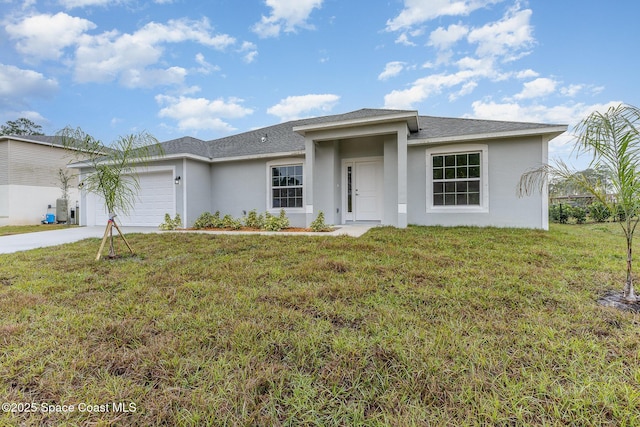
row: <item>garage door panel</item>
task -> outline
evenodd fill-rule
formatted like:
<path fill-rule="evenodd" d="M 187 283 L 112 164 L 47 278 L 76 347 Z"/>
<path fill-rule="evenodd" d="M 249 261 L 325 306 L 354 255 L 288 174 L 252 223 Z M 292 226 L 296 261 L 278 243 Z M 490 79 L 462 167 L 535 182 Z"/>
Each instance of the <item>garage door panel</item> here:
<path fill-rule="evenodd" d="M 164 216 L 167 212 L 173 217 L 175 214 L 175 185 L 173 182 L 173 173 L 170 171 L 142 173 L 139 176 L 139 185 L 138 194 L 133 207 L 127 216 L 119 212 L 117 218 L 119 224 L 125 226 L 151 226 L 156 227 L 164 221 Z M 96 224 L 105 224 L 108 218 L 104 205 L 104 199 L 100 197 L 96 204 Z"/>

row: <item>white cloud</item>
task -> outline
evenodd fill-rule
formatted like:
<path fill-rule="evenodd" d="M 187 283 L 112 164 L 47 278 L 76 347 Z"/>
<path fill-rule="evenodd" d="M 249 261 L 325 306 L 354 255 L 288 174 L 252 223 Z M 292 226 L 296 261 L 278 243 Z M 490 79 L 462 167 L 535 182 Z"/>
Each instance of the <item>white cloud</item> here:
<path fill-rule="evenodd" d="M 175 119 L 178 123 L 178 128 L 183 131 L 192 130 L 210 130 L 222 132 L 231 132 L 237 129 L 222 119 L 235 119 L 244 117 L 253 113 L 253 110 L 245 107 L 241 105 L 244 100 L 237 98 L 220 99 L 211 100 L 204 98 L 193 98 L 184 96 L 176 97 L 165 95 L 157 95 L 155 99 L 157 103 L 164 107 L 158 112 L 159 117 Z"/>
<path fill-rule="evenodd" d="M 418 37 L 424 34 L 425 31 L 424 28 L 418 28 L 411 31 L 401 33 L 395 41 L 396 44 L 402 44 L 408 46 L 416 46 L 417 44 L 409 39 L 409 36 L 414 37 Z"/>
<path fill-rule="evenodd" d="M 38 60 L 47 59 L 58 59 L 62 56 L 64 48 L 75 45 L 79 39 L 86 31 L 96 28 L 94 23 L 85 19 L 74 17 L 61 12 L 54 15 L 41 14 L 28 17 L 19 22 L 7 24 L 5 28 L 11 39 L 16 39 L 16 49 L 23 54 Z"/>
<path fill-rule="evenodd" d="M 0 64 L 0 106 L 7 108 L 15 108 L 16 105 L 24 105 L 27 98 L 43 97 L 45 98 L 54 94 L 58 89 L 58 84 L 56 80 L 47 78 L 40 73 L 32 70 L 21 69 L 12 65 L 8 65 Z"/>
<path fill-rule="evenodd" d="M 59 4 L 68 9 L 79 7 L 98 6 L 106 6 L 110 4 L 117 4 L 121 1 L 113 0 L 59 0 Z"/>
<path fill-rule="evenodd" d="M 534 78 L 539 76 L 539 73 L 535 72 L 534 70 L 529 69 L 525 70 L 519 71 L 515 73 L 515 77 L 518 79 Z"/>
<path fill-rule="evenodd" d="M 583 119 L 593 112 L 597 111 L 604 112 L 609 108 L 620 104 L 620 101 L 613 101 L 603 104 L 570 103 L 552 106 L 538 104 L 528 105 L 523 105 L 511 102 L 503 103 L 476 101 L 473 105 L 473 114 L 467 117 L 482 119 L 561 124 L 569 125 L 569 131 L 555 138 L 549 142 L 549 158 L 561 158 L 569 163 L 580 162 L 579 169 L 586 168 L 591 158 L 575 158 L 574 145 L 574 138 L 572 134 L 572 128 Z"/>
<path fill-rule="evenodd" d="M 416 46 L 416 43 L 415 43 L 410 40 L 409 39 L 406 33 L 403 33 L 399 35 L 395 41 L 396 44 L 401 44 L 407 46 Z"/>
<path fill-rule="evenodd" d="M 537 104 L 525 105 L 513 102 L 498 103 L 491 101 L 477 101 L 472 104 L 473 113 L 470 117 L 482 119 L 545 123 L 567 124 L 572 126 L 594 111 L 604 111 L 612 105 L 619 105 L 619 101 L 613 101 L 606 104 L 595 104 L 571 103 L 552 106 Z"/>
<path fill-rule="evenodd" d="M 133 88 L 141 87 L 146 88 L 169 85 L 181 85 L 184 81 L 187 74 L 187 70 L 181 67 L 174 67 L 176 66 L 165 69 L 136 69 L 124 70 L 121 75 L 120 80 L 121 84 L 126 87 Z"/>
<path fill-rule="evenodd" d="M 244 41 L 241 46 L 239 50 L 239 52 L 244 53 L 244 58 L 243 58 L 246 63 L 252 63 L 258 55 L 257 46 L 253 43 L 246 41 Z"/>
<path fill-rule="evenodd" d="M 269 16 L 262 16 L 261 21 L 255 24 L 251 29 L 262 38 L 279 36 L 281 31 L 288 32 L 295 32 L 297 28 L 312 28 L 314 27 L 306 22 L 313 10 L 322 6 L 323 0 L 265 0 L 266 5 L 272 9 Z"/>
<path fill-rule="evenodd" d="M 487 77 L 496 77 L 497 79 L 499 73 L 495 69 L 495 62 L 493 58 L 480 58 L 464 57 L 456 62 L 456 64 L 460 70 L 470 70 L 474 72 L 472 74 Z"/>
<path fill-rule="evenodd" d="M 197 53 L 195 57 L 195 61 L 201 66 L 196 70 L 199 72 L 206 75 L 209 74 L 214 71 L 220 71 L 220 67 L 215 65 L 213 65 L 206 61 L 205 56 L 201 53 Z"/>
<path fill-rule="evenodd" d="M 114 31 L 101 34 L 93 37 L 85 36 L 80 40 L 76 53 L 75 79 L 80 82 L 106 82 L 118 79 L 127 86 L 134 87 L 135 82 L 144 83 L 140 80 L 132 79 L 128 75 L 132 73 L 145 74 L 154 73 L 161 77 L 157 84 L 171 84 L 181 82 L 178 78 L 183 73 L 177 72 L 180 67 L 171 67 L 165 70 L 146 69 L 158 62 L 164 53 L 164 44 L 185 42 L 190 41 L 221 50 L 235 43 L 235 39 L 225 34 L 217 35 L 211 35 L 211 28 L 206 18 L 199 21 L 192 21 L 185 19 L 171 20 L 166 24 L 151 22 L 132 34 L 120 34 Z M 145 81 L 143 86 L 153 85 L 153 80 Z"/>
<path fill-rule="evenodd" d="M 480 80 L 502 81 L 512 78 L 530 78 L 538 75 L 534 71 L 528 70 L 517 72 L 503 70 L 501 64 L 514 60 L 526 54 L 528 49 L 534 44 L 530 22 L 531 10 L 520 10 L 520 3 L 516 2 L 515 6 L 508 9 L 501 19 L 476 28 L 471 28 L 461 23 L 438 28 L 430 33 L 428 44 L 437 49 L 437 57 L 426 64 L 431 68 L 447 66 L 445 71 L 429 75 L 416 80 L 407 88 L 392 91 L 385 96 L 385 108 L 415 108 L 415 104 L 422 102 L 447 90 L 449 101 L 453 101 L 472 92 L 478 87 Z M 464 15 L 491 2 L 453 1 L 438 0 L 434 1 L 405 0 L 405 11 L 410 11 L 414 13 L 415 22 L 421 23 L 436 16 L 449 15 Z M 463 40 L 476 47 L 474 55 L 457 59 L 453 47 Z M 522 92 L 521 96 L 533 96 L 535 87 L 533 86 Z M 543 87 L 538 87 L 538 95 L 543 94 Z M 452 71 L 452 65 L 458 68 Z"/>
<path fill-rule="evenodd" d="M 446 29 L 442 27 L 440 27 L 433 31 L 430 35 L 428 44 L 439 49 L 449 49 L 452 45 L 456 43 L 467 35 L 469 31 L 468 27 L 463 25 L 453 24 Z"/>
<path fill-rule="evenodd" d="M 331 111 L 340 98 L 338 95 L 330 94 L 309 94 L 300 96 L 290 96 L 282 100 L 277 104 L 267 109 L 267 113 L 279 117 L 282 122 L 316 115 L 314 112 L 325 114 Z"/>
<path fill-rule="evenodd" d="M 236 43 L 236 39 L 226 34 L 215 34 L 206 17 L 197 21 L 186 19 L 169 20 L 166 24 L 150 22 L 134 33 L 120 33 L 114 30 L 96 35 L 91 35 L 86 32 L 97 27 L 90 21 L 65 14 L 61 12 L 54 15 L 39 14 L 27 17 L 18 22 L 11 23 L 6 26 L 7 32 L 12 39 L 16 39 L 16 49 L 28 58 L 56 60 L 63 56 L 65 48 L 75 48 L 75 55 L 70 63 L 73 68 L 75 80 L 80 83 L 95 82 L 110 82 L 118 79 L 126 87 L 149 87 L 157 85 L 169 85 L 182 84 L 187 73 L 184 68 L 176 66 L 154 67 L 161 59 L 167 44 L 191 42 L 222 51 Z M 245 53 L 245 61 L 251 62 L 257 54 L 255 44 L 244 42 L 239 51 Z M 206 67 L 201 63 L 200 73 Z M 209 65 L 212 70 L 216 67 Z"/>
<path fill-rule="evenodd" d="M 411 28 L 416 25 L 423 23 L 442 16 L 462 16 L 467 15 L 476 10 L 504 0 L 404 0 L 404 8 L 397 17 L 387 21 L 386 27 L 388 31 L 396 31 Z"/>
<path fill-rule="evenodd" d="M 16 110 L 4 109 L 0 111 L 0 122 L 5 122 L 11 120 L 15 120 L 18 118 L 26 118 L 42 126 L 45 126 L 51 123 L 46 118 L 42 116 L 39 112 L 30 110 Z M 12 106 L 7 106 L 10 108 Z"/>
<path fill-rule="evenodd" d="M 557 84 L 555 80 L 548 78 L 538 78 L 534 80 L 524 83 L 522 91 L 513 97 L 518 100 L 535 98 L 542 97 L 549 95 L 555 92 Z"/>
<path fill-rule="evenodd" d="M 432 95 L 441 92 L 443 88 L 448 88 L 453 87 L 462 83 L 467 79 L 466 73 L 459 72 L 455 74 L 433 74 L 415 81 L 410 88 L 402 90 L 395 90 L 384 96 L 385 103 L 384 107 L 391 109 L 412 109 L 416 103 L 422 102 Z"/>
<path fill-rule="evenodd" d="M 396 76 L 401 72 L 402 72 L 405 67 L 405 63 L 398 61 L 394 61 L 386 64 L 385 68 L 383 72 L 378 75 L 378 80 L 386 80 L 392 77 Z"/>
<path fill-rule="evenodd" d="M 491 60 L 469 60 L 461 60 L 459 71 L 450 74 L 444 73 L 434 74 L 415 80 L 408 89 L 392 91 L 384 97 L 385 103 L 385 108 L 396 109 L 410 109 L 415 108 L 415 104 L 422 102 L 433 95 L 439 94 L 446 89 L 452 89 L 458 86 L 461 86 L 454 98 L 469 94 L 476 88 L 478 79 L 483 78 L 489 78 L 497 76 L 491 65 Z"/>
<path fill-rule="evenodd" d="M 473 92 L 478 85 L 478 83 L 474 81 L 470 81 L 462 85 L 462 88 L 457 92 L 455 92 L 449 95 L 449 101 L 453 102 L 454 101 L 461 97 L 465 96 Z"/>
<path fill-rule="evenodd" d="M 569 86 L 561 88 L 560 91 L 562 95 L 569 97 L 574 97 L 584 90 L 585 89 L 585 85 L 579 84 L 570 84 Z"/>
<path fill-rule="evenodd" d="M 182 18 L 184 19 L 170 20 L 165 24 L 151 22 L 145 25 L 143 28 L 131 35 L 136 41 L 152 45 L 162 43 L 176 43 L 188 41 L 192 41 L 219 50 L 223 50 L 231 45 L 235 44 L 235 39 L 226 34 L 211 35 L 212 28 L 207 18 L 196 21 Z"/>
<path fill-rule="evenodd" d="M 503 57 L 508 61 L 517 59 L 526 54 L 528 52 L 522 50 L 530 48 L 534 42 L 530 20 L 532 13 L 531 9 L 518 10 L 516 6 L 505 15 L 501 20 L 487 24 L 479 28 L 471 30 L 468 36 L 468 42 L 478 44 L 476 54 L 481 57 L 488 56 L 498 56 Z"/>

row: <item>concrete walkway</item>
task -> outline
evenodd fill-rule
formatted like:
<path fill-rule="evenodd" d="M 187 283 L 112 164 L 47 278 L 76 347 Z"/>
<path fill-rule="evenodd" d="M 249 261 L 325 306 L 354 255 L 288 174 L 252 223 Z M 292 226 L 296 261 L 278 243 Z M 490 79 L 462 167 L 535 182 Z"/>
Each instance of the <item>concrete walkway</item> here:
<path fill-rule="evenodd" d="M 223 230 L 219 231 L 201 230 L 177 231 L 172 231 L 175 233 L 193 233 L 210 234 L 233 235 L 272 235 L 313 236 L 339 236 L 344 235 L 354 237 L 359 237 L 366 233 L 370 229 L 378 225 L 371 225 L 355 224 L 353 225 L 342 225 L 334 226 L 337 228 L 330 232 L 314 232 L 298 231 L 294 232 L 280 231 L 230 231 Z"/>
<path fill-rule="evenodd" d="M 0 236 L 0 254 L 14 253 L 38 248 L 47 247 L 76 242 L 88 238 L 102 238 L 106 228 L 102 226 L 97 227 L 74 227 L 67 229 L 62 229 L 4 236 Z M 368 231 L 373 225 L 344 225 L 331 232 L 322 233 L 304 232 L 260 232 L 226 231 L 176 231 L 172 233 L 183 233 L 232 234 L 287 235 L 332 236 L 346 235 L 354 237 L 359 237 Z M 155 227 L 131 227 L 119 226 L 124 234 L 137 233 L 166 233 Z M 118 235 L 116 230 L 113 235 Z"/>

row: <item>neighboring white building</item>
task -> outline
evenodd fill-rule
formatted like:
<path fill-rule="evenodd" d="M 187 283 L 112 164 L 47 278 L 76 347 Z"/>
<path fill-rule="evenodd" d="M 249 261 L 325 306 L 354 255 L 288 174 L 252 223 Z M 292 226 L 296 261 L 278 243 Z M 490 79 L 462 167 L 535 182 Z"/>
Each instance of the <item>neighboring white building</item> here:
<path fill-rule="evenodd" d="M 62 197 L 62 193 L 58 170 L 62 169 L 75 176 L 71 179 L 69 193 L 69 208 L 74 207 L 79 198 L 77 171 L 66 167 L 72 158 L 64 148 L 55 142 L 56 138 L 49 136 L 12 136 L 2 135 L 0 139 L 0 226 L 7 225 L 22 225 L 39 224 L 46 213 L 55 213 L 56 200 Z"/>
<path fill-rule="evenodd" d="M 321 210 L 329 224 L 365 222 L 404 227 L 409 224 L 454 226 L 462 225 L 539 228 L 548 229 L 548 196 L 546 191 L 531 197 L 518 198 L 516 189 L 521 174 L 548 162 L 548 141 L 566 131 L 567 125 L 558 125 L 420 116 L 417 111 L 365 109 L 349 113 L 292 121 L 210 141 L 186 137 L 162 143 L 165 154 L 140 169 L 139 199 L 129 216 L 119 215 L 120 225 L 157 226 L 164 220 L 164 214 L 180 214 L 186 225 L 191 225 L 205 210 L 239 217 L 252 209 L 277 213 L 284 208 L 293 226 L 308 226 Z M 100 198 L 83 192 L 81 199 L 81 225 L 105 225 L 107 216 Z M 77 163 L 83 175 L 92 171 Z"/>

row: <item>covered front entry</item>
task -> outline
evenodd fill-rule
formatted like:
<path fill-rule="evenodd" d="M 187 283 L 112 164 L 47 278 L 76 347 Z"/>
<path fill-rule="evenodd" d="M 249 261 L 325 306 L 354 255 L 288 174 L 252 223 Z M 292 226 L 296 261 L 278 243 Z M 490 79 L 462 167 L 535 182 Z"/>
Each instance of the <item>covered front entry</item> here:
<path fill-rule="evenodd" d="M 304 204 L 307 227 L 311 224 L 322 211 L 328 223 L 338 224 L 354 221 L 373 221 L 402 228 L 407 226 L 407 139 L 410 132 L 418 131 L 418 117 L 415 111 L 384 112 L 371 118 L 357 115 L 351 119 L 297 126 L 292 130 L 305 138 L 304 187 Z"/>
<path fill-rule="evenodd" d="M 383 213 L 383 160 L 380 158 L 363 158 L 361 159 L 349 159 L 343 161 L 343 187 L 345 190 L 343 193 L 343 211 L 345 214 L 344 221 L 381 221 Z"/>

